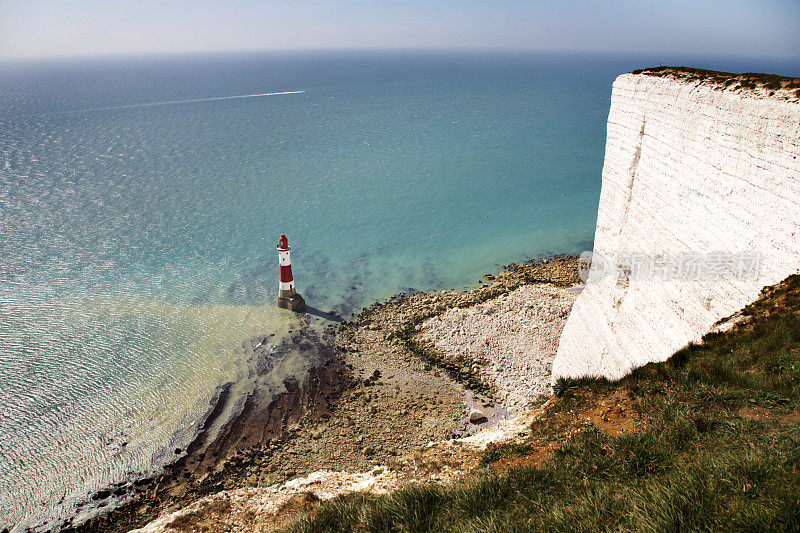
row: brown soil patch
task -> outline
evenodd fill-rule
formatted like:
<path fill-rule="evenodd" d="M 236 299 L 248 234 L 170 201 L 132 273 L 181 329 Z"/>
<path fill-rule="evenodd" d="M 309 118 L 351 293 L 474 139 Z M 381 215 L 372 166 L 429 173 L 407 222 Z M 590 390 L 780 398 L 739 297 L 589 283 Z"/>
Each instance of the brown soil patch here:
<path fill-rule="evenodd" d="M 556 449 L 560 447 L 563 443 L 549 442 L 541 443 L 541 447 L 538 447 L 530 453 L 525 455 L 507 458 L 503 458 L 492 464 L 492 468 L 496 474 L 503 473 L 509 470 L 530 467 L 535 467 L 551 458 Z"/>
<path fill-rule="evenodd" d="M 616 390 L 609 393 L 597 393 L 589 391 L 582 391 L 574 394 L 567 398 L 555 398 L 542 417 L 533 424 L 533 433 L 541 438 L 561 440 L 568 439 L 589 428 L 593 427 L 609 435 L 620 435 L 640 431 L 650 423 L 649 413 L 643 412 L 641 406 L 635 403 L 629 393 L 623 390 Z"/>
<path fill-rule="evenodd" d="M 738 415 L 742 418 L 747 420 L 770 421 L 777 421 L 784 424 L 793 424 L 800 423 L 800 410 L 796 410 L 788 412 L 782 412 L 775 410 L 757 406 L 748 406 L 738 409 Z"/>
<path fill-rule="evenodd" d="M 635 432 L 642 429 L 642 418 L 632 405 L 630 397 L 624 391 L 617 391 L 604 398 L 599 398 L 596 404 L 587 411 L 586 415 L 593 425 L 603 432 L 609 435 L 620 435 Z"/>

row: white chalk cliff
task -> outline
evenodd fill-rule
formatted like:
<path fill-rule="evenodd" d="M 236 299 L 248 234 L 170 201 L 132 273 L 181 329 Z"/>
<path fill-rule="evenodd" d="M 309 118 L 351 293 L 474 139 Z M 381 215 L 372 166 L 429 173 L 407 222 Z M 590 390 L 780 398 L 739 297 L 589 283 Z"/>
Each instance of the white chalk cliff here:
<path fill-rule="evenodd" d="M 594 253 L 610 262 L 596 261 L 567 321 L 552 368 L 553 381 L 561 377 L 600 376 L 615 379 L 648 362 L 661 362 L 691 341 L 698 341 L 717 321 L 732 314 L 757 298 L 763 287 L 780 281 L 800 268 L 800 103 L 796 89 L 739 88 L 735 85 L 688 76 L 641 74 L 621 74 L 613 84 Z"/>

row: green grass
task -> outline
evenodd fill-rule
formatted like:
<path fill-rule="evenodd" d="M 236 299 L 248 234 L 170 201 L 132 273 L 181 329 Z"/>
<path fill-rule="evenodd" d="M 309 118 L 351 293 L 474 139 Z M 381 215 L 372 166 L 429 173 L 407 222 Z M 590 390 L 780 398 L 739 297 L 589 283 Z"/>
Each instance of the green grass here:
<path fill-rule="evenodd" d="M 449 486 L 433 484 L 407 487 L 386 496 L 346 495 L 322 504 L 310 515 L 294 521 L 289 530 L 299 532 L 354 531 L 457 531 L 461 532 L 564 531 L 672 532 L 683 531 L 800 531 L 800 350 L 800 276 L 792 276 L 743 310 L 750 322 L 725 333 L 707 335 L 701 343 L 684 348 L 665 363 L 646 365 L 614 384 L 604 380 L 577 380 L 560 382 L 551 415 L 564 418 L 612 394 L 628 396 L 638 412 L 647 414 L 648 423 L 641 431 L 613 436 L 591 427 L 568 440 L 548 460 L 536 466 L 516 469 L 497 474 L 490 466 L 501 459 L 529 455 L 536 443 L 489 447 L 480 470 L 470 481 Z M 538 435 L 557 431 L 542 421 Z M 761 418 L 747 415 L 760 412 Z"/>

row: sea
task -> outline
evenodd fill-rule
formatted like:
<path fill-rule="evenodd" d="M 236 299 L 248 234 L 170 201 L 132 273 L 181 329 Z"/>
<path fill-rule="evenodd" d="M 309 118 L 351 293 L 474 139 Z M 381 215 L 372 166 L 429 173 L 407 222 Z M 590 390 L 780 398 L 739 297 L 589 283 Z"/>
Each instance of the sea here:
<path fill-rule="evenodd" d="M 102 487 L 154 474 L 192 439 L 222 385 L 244 383 L 252 374 L 251 339 L 268 337 L 277 346 L 298 323 L 297 314 L 275 308 L 278 282 L 276 243 L 282 233 L 290 240 L 295 283 L 312 312 L 351 316 L 363 307 L 401 292 L 470 287 L 505 264 L 556 253 L 578 253 L 592 248 L 612 80 L 620 73 L 664 62 L 728 70 L 800 75 L 798 61 L 690 58 L 497 51 L 399 51 L 377 50 L 235 53 L 172 56 L 10 60 L 0 63 L 0 530 L 56 530 Z M 311 361 L 296 361 L 281 372 L 302 377 Z"/>

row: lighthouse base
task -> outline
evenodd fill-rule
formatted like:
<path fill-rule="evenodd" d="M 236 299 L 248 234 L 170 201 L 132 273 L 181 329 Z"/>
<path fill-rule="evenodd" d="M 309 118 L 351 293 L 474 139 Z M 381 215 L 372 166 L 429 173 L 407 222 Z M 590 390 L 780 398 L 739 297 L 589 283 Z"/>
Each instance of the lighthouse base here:
<path fill-rule="evenodd" d="M 305 307 L 305 302 L 301 295 L 295 293 L 291 296 L 279 296 L 277 304 L 279 308 L 283 308 L 288 309 L 292 311 L 302 311 Z"/>

